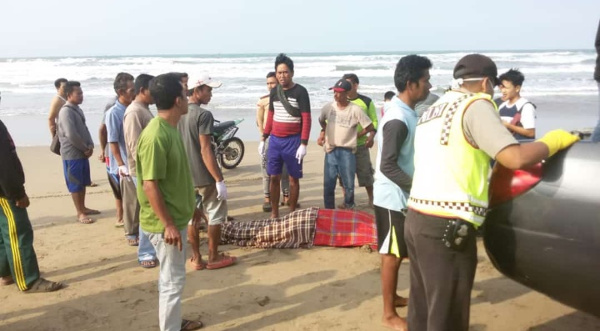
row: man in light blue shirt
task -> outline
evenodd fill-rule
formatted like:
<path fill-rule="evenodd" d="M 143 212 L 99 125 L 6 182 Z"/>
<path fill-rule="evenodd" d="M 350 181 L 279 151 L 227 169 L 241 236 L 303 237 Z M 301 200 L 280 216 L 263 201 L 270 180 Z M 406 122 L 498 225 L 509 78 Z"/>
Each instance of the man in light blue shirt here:
<path fill-rule="evenodd" d="M 116 226 L 121 226 L 125 225 L 125 231 L 128 243 L 133 246 L 138 245 L 138 223 L 135 216 L 136 200 L 127 199 L 124 195 L 128 194 L 135 199 L 135 188 L 128 190 L 127 182 L 131 182 L 127 165 L 127 161 L 126 146 L 124 137 L 123 120 L 126 108 L 134 100 L 135 96 L 134 79 L 132 75 L 125 73 L 119 73 L 115 79 L 114 84 L 114 88 L 118 98 L 115 103 L 105 114 L 105 121 L 107 132 L 107 141 L 109 145 L 108 152 L 108 163 L 107 168 L 109 181 L 115 198 L 117 211 L 117 222 Z M 123 200 L 129 201 L 124 205 Z"/>
<path fill-rule="evenodd" d="M 431 87 L 429 69 L 433 66 L 427 58 L 415 55 L 410 55 L 401 58 L 396 67 L 394 79 L 398 94 L 387 104 L 383 117 L 380 122 L 380 129 L 377 133 L 377 142 L 379 151 L 376 162 L 374 189 L 374 203 L 378 242 L 378 248 L 382 258 L 381 271 L 383 302 L 383 313 L 382 322 L 384 326 L 397 330 L 407 330 L 407 322 L 397 314 L 395 307 L 402 307 L 407 305 L 407 299 L 396 295 L 398 271 L 403 258 L 408 256 L 406 244 L 404 240 L 404 219 L 414 171 L 414 140 L 417 121 L 417 115 L 414 109 L 417 102 L 425 100 Z"/>

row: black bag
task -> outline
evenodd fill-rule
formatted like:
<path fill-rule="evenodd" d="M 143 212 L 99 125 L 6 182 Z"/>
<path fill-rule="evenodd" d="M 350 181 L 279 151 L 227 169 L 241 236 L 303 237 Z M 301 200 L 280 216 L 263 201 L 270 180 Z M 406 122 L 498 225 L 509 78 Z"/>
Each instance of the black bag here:
<path fill-rule="evenodd" d="M 281 85 L 277 85 L 276 90 L 277 95 L 280 101 L 286 110 L 291 116 L 296 117 L 301 117 L 300 109 L 297 108 L 292 106 L 287 99 L 287 98 Z"/>
<path fill-rule="evenodd" d="M 61 147 L 58 135 L 58 127 L 57 125 L 57 130 L 55 134 L 52 139 L 51 146 L 50 144 L 50 149 L 54 154 L 61 155 L 60 151 L 60 147 Z"/>

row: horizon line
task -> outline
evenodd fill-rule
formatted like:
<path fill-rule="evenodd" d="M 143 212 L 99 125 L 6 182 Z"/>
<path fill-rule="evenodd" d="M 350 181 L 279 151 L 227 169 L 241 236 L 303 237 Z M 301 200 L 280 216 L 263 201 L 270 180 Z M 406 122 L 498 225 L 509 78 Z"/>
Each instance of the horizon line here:
<path fill-rule="evenodd" d="M 404 54 L 435 53 L 456 53 L 475 52 L 479 53 L 494 52 L 533 52 L 572 51 L 593 51 L 593 48 L 586 49 L 582 48 L 559 48 L 543 49 L 498 49 L 476 50 L 472 49 L 468 50 L 446 50 L 396 51 L 346 51 L 336 52 L 332 51 L 318 52 L 283 52 L 291 56 L 331 55 L 352 55 L 373 54 L 378 55 L 391 54 L 389 55 Z M 40 56 L 0 56 L 0 59 L 6 60 L 9 59 L 50 59 L 65 58 L 112 57 L 208 57 L 231 56 L 273 56 L 282 52 L 236 53 L 223 52 L 221 53 L 206 53 L 202 54 L 180 53 L 144 54 L 134 54 L 116 55 L 112 54 L 98 55 L 62 55 Z"/>

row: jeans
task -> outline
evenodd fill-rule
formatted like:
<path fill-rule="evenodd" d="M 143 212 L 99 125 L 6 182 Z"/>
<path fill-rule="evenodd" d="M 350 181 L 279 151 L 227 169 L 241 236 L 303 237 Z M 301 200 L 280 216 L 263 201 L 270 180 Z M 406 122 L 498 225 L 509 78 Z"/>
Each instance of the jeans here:
<path fill-rule="evenodd" d="M 335 194 L 336 180 L 338 176 L 341 177 L 343 185 L 345 189 L 345 195 L 344 204 L 346 208 L 352 208 L 355 206 L 354 201 L 354 179 L 356 171 L 356 160 L 355 156 L 350 149 L 337 147 L 330 152 L 326 153 L 324 165 L 324 200 L 325 208 L 330 209 L 335 209 Z"/>
<path fill-rule="evenodd" d="M 138 261 L 151 261 L 156 259 L 156 253 L 154 248 L 149 240 L 148 236 L 141 228 L 141 223 L 139 226 L 139 234 L 138 257 Z M 133 176 L 131 178 L 137 188 L 137 177 Z"/>
<path fill-rule="evenodd" d="M 600 142 L 600 82 L 596 83 L 598 84 L 599 102 L 599 117 L 598 122 L 592 134 L 591 140 L 594 142 Z"/>
<path fill-rule="evenodd" d="M 180 331 L 182 321 L 181 298 L 185 283 L 186 270 L 185 269 L 185 257 L 187 228 L 180 231 L 183 244 L 183 250 L 180 252 L 177 245 L 168 245 L 164 240 L 164 235 L 161 233 L 146 233 L 150 241 L 156 250 L 160 268 L 160 273 L 158 285 L 159 299 L 159 326 L 161 331 Z"/>

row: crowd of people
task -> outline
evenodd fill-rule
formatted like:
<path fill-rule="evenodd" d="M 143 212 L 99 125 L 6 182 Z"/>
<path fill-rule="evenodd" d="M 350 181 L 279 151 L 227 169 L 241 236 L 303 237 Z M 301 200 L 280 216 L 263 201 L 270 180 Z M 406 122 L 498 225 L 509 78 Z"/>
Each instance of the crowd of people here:
<path fill-rule="evenodd" d="M 535 141 L 535 105 L 519 95 L 525 76 L 514 68 L 499 76 L 493 59 L 480 54 L 468 54 L 454 66 L 452 87 L 441 96 L 431 95 L 430 70 L 434 64 L 426 57 L 415 55 L 404 56 L 397 62 L 393 78 L 397 92 L 386 92 L 380 119 L 372 99 L 358 93 L 360 77 L 349 72 L 332 85 L 333 100 L 322 107 L 318 120 L 321 130 L 316 143 L 324 148 L 323 183 L 323 204 L 326 209 L 355 209 L 355 176 L 367 193 L 369 205 L 374 209 L 378 249 L 381 255 L 381 282 L 383 298 L 383 325 L 396 330 L 468 330 L 470 300 L 477 261 L 475 232 L 483 223 L 488 206 L 488 181 L 492 160 L 512 170 L 530 166 L 575 143 L 580 138 L 562 130 L 554 130 Z M 227 187 L 212 146 L 214 119 L 208 108 L 213 90 L 223 85 L 205 73 L 191 79 L 184 72 L 156 75 L 119 73 L 114 80 L 115 97 L 106 107 L 100 131 L 100 160 L 105 163 L 117 210 L 116 226 L 124 228 L 126 244 L 138 247 L 138 262 L 143 269 L 159 266 L 159 324 L 161 330 L 196 330 L 203 322 L 181 319 L 181 304 L 187 260 L 194 270 L 218 269 L 235 265 L 236 257 L 219 252 L 222 227 L 228 216 Z M 311 106 L 307 89 L 294 82 L 294 62 L 283 53 L 275 58 L 274 71 L 266 75 L 268 94 L 259 99 L 256 111 L 264 195 L 262 208 L 273 219 L 280 219 L 279 206 L 287 204 L 291 213 L 299 208 L 300 182 L 311 126 Z M 33 233 L 26 209 L 30 203 L 23 186 L 24 176 L 13 142 L 4 124 L 0 120 L 0 278 L 2 286 L 16 282 L 20 291 L 45 292 L 61 289 L 63 284 L 40 278 L 33 243 Z M 78 81 L 59 79 L 54 83 L 58 93 L 51 103 L 49 121 L 50 134 L 59 143 L 66 185 L 73 199 L 78 221 L 85 225 L 96 222 L 91 216 L 101 213 L 85 205 L 86 187 L 92 185 L 89 160 L 95 149 L 82 109 L 83 89 Z M 396 293 L 398 271 L 404 258 L 410 258 L 410 298 L 403 298 Z M 208 257 L 204 261 L 199 249 L 199 230 L 205 222 L 208 236 Z M 335 205 L 335 188 L 339 180 L 343 191 L 343 204 Z M 500 107 L 492 100 L 496 86 L 503 92 Z M 396 307 L 409 306 L 406 320 L 398 315 Z M 369 150 L 376 144 L 378 152 L 374 169 Z M 186 258 L 186 241 L 190 243 L 192 257 Z M 155 103 L 157 117 L 148 109 Z"/>

